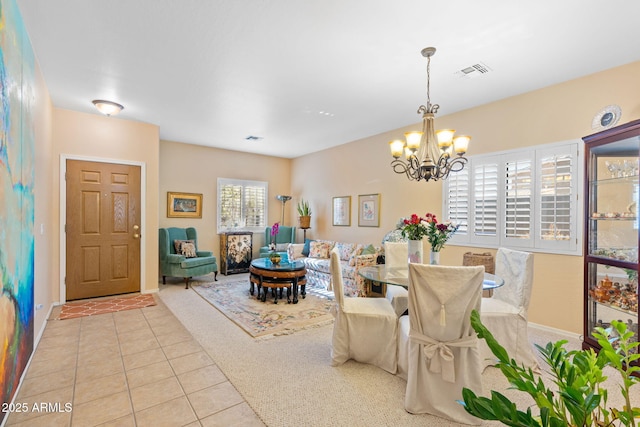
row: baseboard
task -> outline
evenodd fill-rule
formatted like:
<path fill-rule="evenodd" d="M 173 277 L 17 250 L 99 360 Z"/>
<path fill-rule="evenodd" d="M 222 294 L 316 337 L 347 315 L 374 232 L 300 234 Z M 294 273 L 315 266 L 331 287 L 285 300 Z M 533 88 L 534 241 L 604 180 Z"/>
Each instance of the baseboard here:
<path fill-rule="evenodd" d="M 583 335 L 581 334 L 577 334 L 572 332 L 543 325 L 531 322 L 528 322 L 528 325 L 532 328 L 548 332 L 566 336 L 570 338 L 582 341 Z"/>

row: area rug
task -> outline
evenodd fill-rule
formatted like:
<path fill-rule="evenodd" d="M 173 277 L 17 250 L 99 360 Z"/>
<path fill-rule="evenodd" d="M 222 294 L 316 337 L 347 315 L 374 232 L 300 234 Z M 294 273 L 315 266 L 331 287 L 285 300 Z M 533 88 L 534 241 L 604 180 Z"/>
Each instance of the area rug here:
<path fill-rule="evenodd" d="M 114 297 L 77 301 L 64 304 L 58 317 L 59 320 L 69 319 L 81 317 L 115 312 L 140 308 L 156 305 L 156 302 L 152 294 L 139 294 L 141 295 Z"/>
<path fill-rule="evenodd" d="M 333 321 L 333 317 L 330 313 L 330 309 L 333 303 L 331 299 L 320 295 L 311 290 L 307 290 L 306 299 L 300 296 L 297 304 L 287 303 L 286 298 L 274 305 L 273 298 L 269 298 L 264 302 L 259 301 L 256 296 L 257 292 L 251 295 L 249 291 L 249 279 L 240 281 L 200 283 L 193 283 L 192 288 L 196 293 L 216 308 L 237 325 L 254 338 L 284 335 L 290 334 L 303 329 L 325 325 Z"/>

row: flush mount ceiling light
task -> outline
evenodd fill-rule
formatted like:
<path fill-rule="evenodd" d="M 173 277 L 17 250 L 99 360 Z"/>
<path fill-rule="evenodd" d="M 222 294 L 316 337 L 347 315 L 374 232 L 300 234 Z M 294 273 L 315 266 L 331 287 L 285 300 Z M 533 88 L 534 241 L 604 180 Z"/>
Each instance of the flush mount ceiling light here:
<path fill-rule="evenodd" d="M 103 100 L 93 100 L 92 102 L 97 109 L 102 113 L 108 116 L 117 115 L 124 107 L 120 104 L 111 101 Z"/>
<path fill-rule="evenodd" d="M 399 174 L 405 174 L 409 180 L 424 181 L 446 179 L 451 172 L 461 171 L 468 160 L 463 157 L 467 150 L 470 137 L 465 135 L 455 136 L 455 130 L 446 129 L 435 132 L 434 118 L 439 108 L 439 104 L 430 104 L 430 60 L 437 50 L 431 46 L 421 50 L 422 55 L 427 58 L 427 104 L 419 107 L 417 112 L 423 116 L 422 132 L 415 131 L 405 133 L 406 142 L 399 140 L 390 141 L 391 154 L 395 158 L 391 163 L 392 169 Z M 456 157 L 451 157 L 455 151 Z M 404 155 L 406 159 L 399 159 Z"/>

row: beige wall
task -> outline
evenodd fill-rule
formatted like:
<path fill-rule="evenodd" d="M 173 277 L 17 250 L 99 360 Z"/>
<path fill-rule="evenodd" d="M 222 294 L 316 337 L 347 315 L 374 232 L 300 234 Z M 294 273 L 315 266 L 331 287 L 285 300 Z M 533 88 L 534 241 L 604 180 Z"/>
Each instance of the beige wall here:
<path fill-rule="evenodd" d="M 290 190 L 291 160 L 281 158 L 165 141 L 160 142 L 160 179 L 158 195 L 160 199 L 159 214 L 159 227 L 195 227 L 198 232 L 198 245 L 203 250 L 211 250 L 219 258 L 219 239 L 216 228 L 217 214 L 217 178 L 243 179 L 268 182 L 268 224 L 282 220 L 282 203 L 275 198 L 278 194 L 288 195 Z M 175 192 L 202 193 L 203 197 L 202 219 L 167 218 L 167 195 L 168 191 Z M 294 204 L 290 200 L 285 206 L 285 224 L 290 225 L 298 219 L 290 208 Z M 264 229 L 261 233 L 254 233 L 253 246 L 254 257 L 258 252 L 259 247 L 264 245 Z"/>
<path fill-rule="evenodd" d="M 314 213 L 308 236 L 346 241 L 379 244 L 385 233 L 393 228 L 398 218 L 414 213 L 423 214 L 430 211 L 440 216 L 442 208 L 442 189 L 440 183 L 409 182 L 404 176 L 394 174 L 389 166 L 391 159 L 387 142 L 402 136 L 404 131 L 419 129 L 420 124 L 377 135 L 334 148 L 295 159 L 292 166 L 292 196 L 308 198 Z M 473 136 L 468 155 L 480 154 L 569 140 L 575 140 L 592 133 L 591 120 L 600 109 L 609 104 L 617 104 L 623 109 L 621 123 L 639 118 L 640 61 L 631 64 L 453 114 L 436 118 L 436 128 L 451 128 Z M 582 257 L 535 253 L 535 279 L 529 318 L 532 322 L 577 333 L 582 333 L 583 269 Z M 370 193 L 381 193 L 381 223 L 379 228 L 358 227 L 357 195 Z M 334 196 L 352 196 L 351 227 L 332 227 L 331 202 Z M 482 248 L 455 247 L 448 245 L 440 256 L 443 264 L 461 264 L 463 254 L 468 251 L 480 252 Z M 412 105 L 406 112 L 409 119 L 415 109 Z M 437 99 L 441 105 L 446 106 L 446 99 Z"/>
<path fill-rule="evenodd" d="M 53 118 L 53 143 L 51 179 L 53 183 L 51 200 L 52 206 L 50 224 L 53 240 L 57 245 L 64 236 L 60 228 L 60 189 L 66 184 L 60 178 L 60 161 L 61 157 L 100 161 L 119 162 L 137 162 L 145 166 L 146 173 L 142 178 L 147 181 L 143 189 L 144 202 L 146 211 L 143 218 L 141 251 L 143 256 L 141 273 L 144 281 L 141 285 L 141 292 L 150 292 L 158 290 L 158 237 L 157 230 L 158 226 L 159 204 L 158 199 L 159 131 L 158 126 L 94 114 L 81 113 L 62 109 L 54 109 Z M 52 280 L 59 284 L 61 256 L 60 247 L 52 248 L 53 271 Z"/>
<path fill-rule="evenodd" d="M 53 108 L 50 97 L 39 67 L 36 65 L 35 69 L 34 118 L 35 150 L 35 184 L 34 195 L 35 201 L 34 224 L 34 303 L 36 307 L 35 313 L 34 324 L 36 339 L 44 326 L 48 313 L 54 302 L 59 301 L 59 296 L 57 276 L 54 276 L 54 261 L 51 255 L 57 246 L 57 240 L 53 240 L 53 229 L 51 219 L 54 214 L 52 210 L 52 194 L 55 188 L 51 179 L 52 173 L 52 154 L 53 150 L 52 135 L 52 122 Z M 41 310 L 36 308 L 42 304 Z"/>

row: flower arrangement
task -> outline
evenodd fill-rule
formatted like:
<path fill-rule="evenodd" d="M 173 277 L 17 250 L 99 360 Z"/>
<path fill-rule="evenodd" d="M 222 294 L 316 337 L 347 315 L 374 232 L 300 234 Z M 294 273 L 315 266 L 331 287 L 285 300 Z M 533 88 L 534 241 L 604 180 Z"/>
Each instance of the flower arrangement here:
<path fill-rule="evenodd" d="M 411 217 L 401 219 L 401 224 L 399 228 L 402 230 L 402 236 L 410 240 L 421 240 L 428 232 L 426 220 L 422 218 L 415 214 L 412 214 Z"/>
<path fill-rule="evenodd" d="M 441 223 L 438 222 L 436 215 L 427 212 L 424 218 L 412 213 L 411 217 L 402 220 L 403 224 L 401 228 L 403 236 L 411 240 L 421 240 L 426 236 L 431 248 L 431 252 L 439 252 L 458 229 L 460 225 L 455 225 L 449 221 Z"/>
<path fill-rule="evenodd" d="M 279 231 L 279 222 L 275 222 L 271 228 L 271 241 L 269 246 L 271 251 L 275 251 L 276 249 L 276 237 Z"/>

